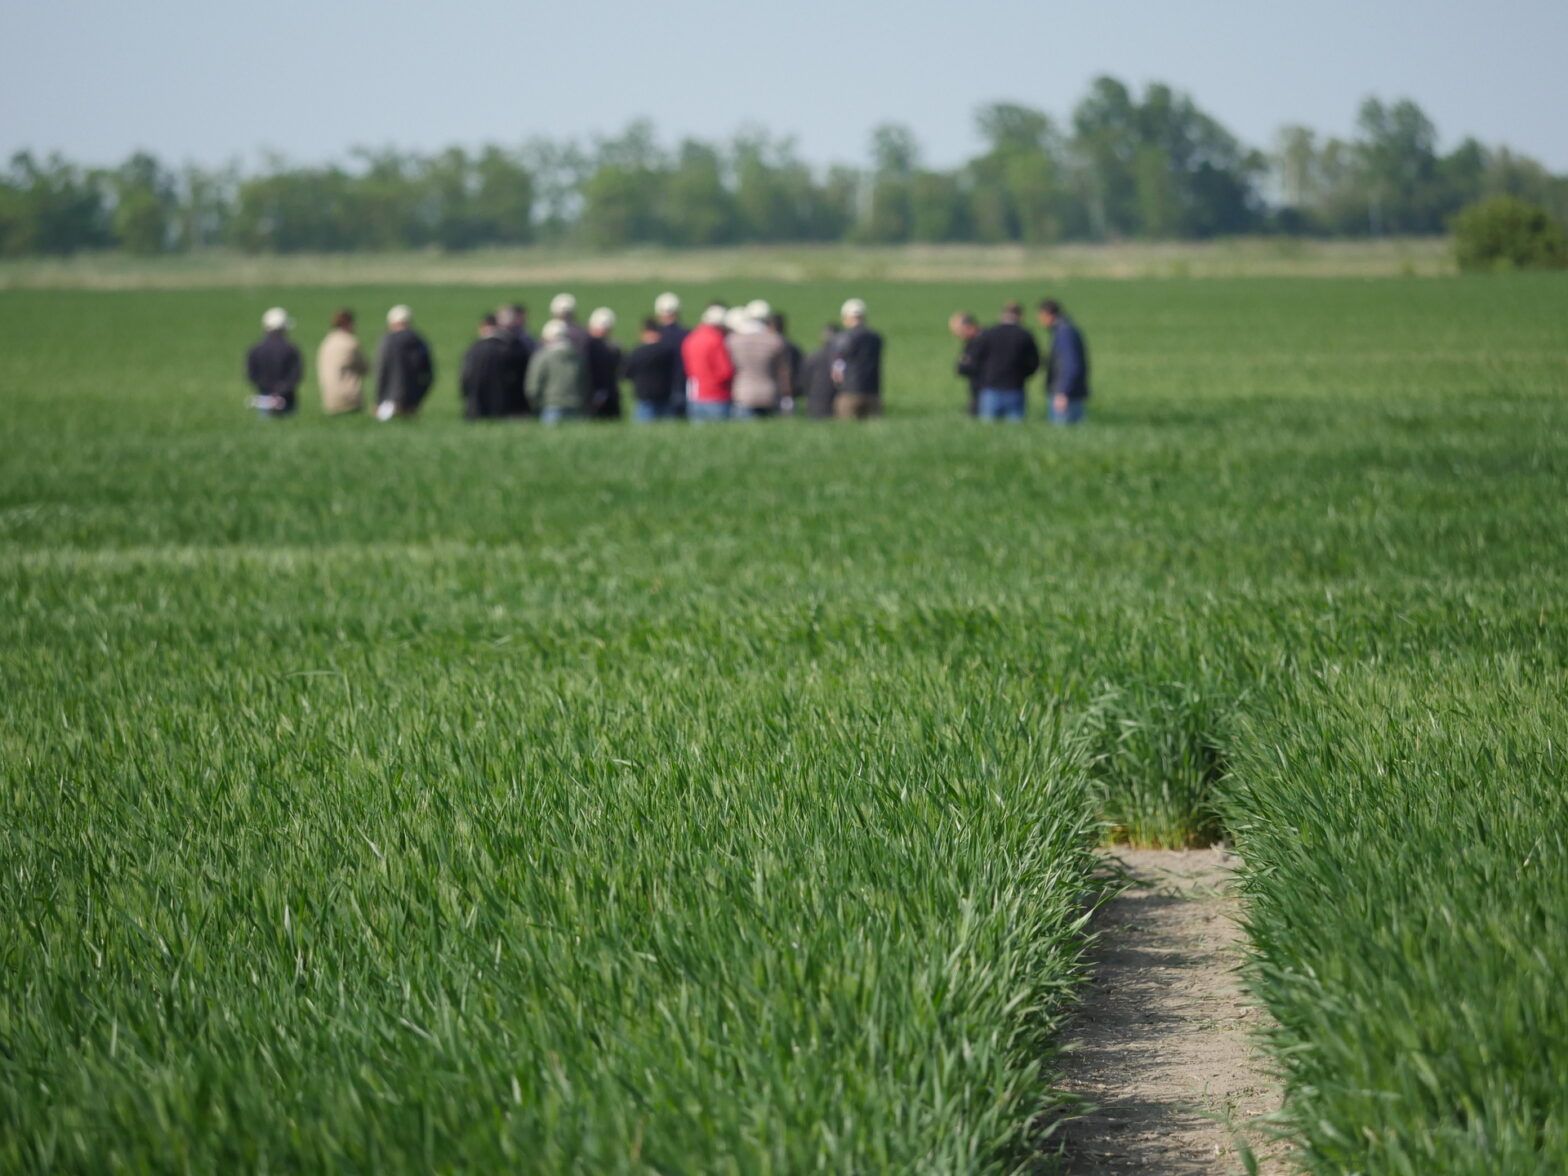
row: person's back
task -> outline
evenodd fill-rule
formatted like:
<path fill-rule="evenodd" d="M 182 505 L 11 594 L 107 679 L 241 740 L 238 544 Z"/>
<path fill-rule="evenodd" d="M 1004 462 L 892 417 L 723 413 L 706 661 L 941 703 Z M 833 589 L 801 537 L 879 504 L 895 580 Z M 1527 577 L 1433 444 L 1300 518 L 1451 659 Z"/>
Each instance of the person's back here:
<path fill-rule="evenodd" d="M 319 346 L 316 359 L 317 375 L 324 411 L 330 415 L 357 412 L 363 408 L 363 382 L 369 366 L 356 335 L 341 324 L 330 330 Z"/>
<path fill-rule="evenodd" d="M 508 399 L 512 392 L 514 356 L 510 342 L 498 334 L 484 334 L 471 346 L 465 356 L 460 381 L 465 416 L 469 419 L 488 419 L 504 417 L 508 412 Z"/>
<path fill-rule="evenodd" d="M 802 393 L 806 403 L 806 415 L 812 419 L 827 419 L 833 417 L 833 403 L 836 391 L 833 375 L 833 367 L 836 357 L 837 330 L 831 324 L 824 328 L 821 348 L 804 358 L 801 379 Z"/>
<path fill-rule="evenodd" d="M 268 331 L 247 353 L 246 367 L 247 377 L 256 390 L 258 398 L 270 398 L 272 406 L 268 411 L 276 416 L 294 412 L 297 405 L 297 389 L 303 374 L 302 358 L 298 349 L 287 337 L 282 328 Z"/>
<path fill-rule="evenodd" d="M 1088 350 L 1082 334 L 1072 320 L 1060 314 L 1052 327 L 1053 341 L 1050 365 L 1050 383 L 1053 391 L 1059 391 L 1072 399 L 1086 399 L 1090 394 Z"/>
<path fill-rule="evenodd" d="M 783 339 L 773 331 L 759 325 L 756 329 L 732 333 L 725 338 L 734 370 L 731 394 L 736 405 L 754 411 L 771 412 L 776 410 L 785 392 L 782 381 L 787 378 L 786 367 L 787 354 Z"/>
<path fill-rule="evenodd" d="M 536 351 L 530 364 L 527 379 L 527 395 L 546 422 L 578 418 L 584 414 L 587 400 L 587 378 L 584 358 L 565 336 L 564 328 L 558 333 L 547 329 L 544 346 Z"/>
<path fill-rule="evenodd" d="M 882 389 L 881 374 L 882 336 L 862 323 L 844 331 L 839 338 L 839 357 L 843 364 L 841 392 L 859 395 L 880 396 Z"/>
<path fill-rule="evenodd" d="M 434 381 L 434 365 L 428 344 L 412 327 L 406 308 L 397 307 L 388 315 L 390 329 L 380 342 L 377 359 L 377 400 L 384 417 L 393 414 L 411 416 L 416 413 Z"/>
<path fill-rule="evenodd" d="M 519 324 L 508 329 L 500 331 L 497 336 L 505 346 L 504 380 L 505 388 L 502 413 L 507 416 L 526 416 L 531 409 L 526 394 L 526 374 L 535 346 L 534 340 Z"/>
<path fill-rule="evenodd" d="M 1024 390 L 1029 378 L 1038 370 L 1040 361 L 1038 346 L 1032 333 L 1016 321 L 1002 321 L 982 332 L 978 339 L 973 356 L 980 388 L 1020 392 Z"/>
<path fill-rule="evenodd" d="M 687 402 L 697 404 L 731 404 L 734 366 L 725 344 L 724 331 L 713 323 L 704 323 L 690 332 L 682 345 L 682 359 L 688 381 Z"/>
<path fill-rule="evenodd" d="M 670 415 L 673 402 L 671 346 L 666 342 L 663 331 L 647 326 L 642 335 L 644 342 L 632 351 L 625 361 L 624 375 L 631 382 L 638 420 L 663 420 Z"/>
<path fill-rule="evenodd" d="M 619 419 L 622 414 L 621 396 L 619 382 L 622 354 L 620 347 L 607 337 L 591 333 L 586 342 L 585 358 L 590 394 L 589 415 L 596 419 Z"/>

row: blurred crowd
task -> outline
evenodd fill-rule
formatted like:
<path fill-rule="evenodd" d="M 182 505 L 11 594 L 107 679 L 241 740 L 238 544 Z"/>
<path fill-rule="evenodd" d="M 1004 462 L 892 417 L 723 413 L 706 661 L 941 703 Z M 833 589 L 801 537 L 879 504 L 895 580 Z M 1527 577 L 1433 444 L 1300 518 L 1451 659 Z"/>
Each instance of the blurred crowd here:
<path fill-rule="evenodd" d="M 463 359 L 458 384 L 468 419 L 533 419 L 551 425 L 580 420 L 616 420 L 626 415 L 622 389 L 630 386 L 632 419 L 640 423 L 680 420 L 702 423 L 792 415 L 862 421 L 883 414 L 883 337 L 869 325 L 866 302 L 854 297 L 843 303 L 838 321 L 823 326 L 818 347 L 808 354 L 790 340 L 785 316 L 761 299 L 737 306 L 706 304 L 692 329 L 683 324 L 680 297 L 667 291 L 655 300 L 652 313 L 637 325 L 637 344 L 628 352 L 616 341 L 617 315 L 606 306 L 593 310 L 581 324 L 574 296 L 557 294 L 537 337 L 530 331 L 526 307 L 513 303 L 483 315 Z M 429 341 L 416 329 L 411 308 L 399 304 L 386 313 L 386 328 L 370 360 L 358 339 L 353 311 L 339 310 L 316 353 L 316 374 L 325 413 L 333 415 L 363 411 L 369 400 L 378 421 L 417 417 L 435 382 L 435 363 Z M 1017 303 L 1007 304 L 998 323 L 984 330 L 970 313 L 955 314 L 948 325 L 962 344 L 956 371 L 970 384 L 969 414 L 984 420 L 1023 421 L 1027 382 L 1042 367 L 1041 353 Z M 263 337 L 247 354 L 247 376 L 256 391 L 250 403 L 264 417 L 288 416 L 296 411 L 305 369 L 301 353 L 289 335 L 295 323 L 281 307 L 263 314 Z M 1088 358 L 1082 336 L 1057 302 L 1046 300 L 1038 306 L 1039 319 L 1053 337 L 1047 370 L 1049 416 L 1058 423 L 1078 423 L 1088 394 Z"/>

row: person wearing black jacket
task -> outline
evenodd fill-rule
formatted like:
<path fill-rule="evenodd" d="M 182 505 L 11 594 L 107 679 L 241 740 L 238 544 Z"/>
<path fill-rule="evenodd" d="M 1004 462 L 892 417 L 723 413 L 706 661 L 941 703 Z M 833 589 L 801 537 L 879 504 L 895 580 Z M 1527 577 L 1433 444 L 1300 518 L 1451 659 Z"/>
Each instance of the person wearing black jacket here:
<path fill-rule="evenodd" d="M 1021 326 L 1022 306 L 1011 301 L 1004 308 L 999 323 L 982 332 L 976 341 L 973 358 L 980 386 L 978 415 L 981 420 L 1020 423 L 1025 419 L 1025 389 L 1028 379 L 1040 368 L 1039 348 L 1031 331 Z"/>
<path fill-rule="evenodd" d="M 657 320 L 649 317 L 641 324 L 640 345 L 632 351 L 625 361 L 624 374 L 632 383 L 634 399 L 634 422 L 651 423 L 676 417 L 673 395 L 671 349 Z"/>
<path fill-rule="evenodd" d="M 680 322 L 681 301 L 674 292 L 666 292 L 659 295 L 655 302 L 655 314 L 661 337 L 667 348 L 670 361 L 669 380 L 668 417 L 679 419 L 686 415 L 686 390 L 687 378 L 682 353 L 682 345 L 689 332 Z"/>
<path fill-rule="evenodd" d="M 481 320 L 477 340 L 465 354 L 460 379 L 460 389 L 464 404 L 464 416 L 470 420 L 499 418 L 508 415 L 509 401 L 513 396 L 516 371 L 515 355 L 511 341 L 500 333 L 495 315 L 487 314 Z"/>
<path fill-rule="evenodd" d="M 592 419 L 620 419 L 622 415 L 621 393 L 619 384 L 623 353 L 610 334 L 616 323 L 616 316 L 610 308 L 600 307 L 590 314 L 585 354 L 589 389 L 588 416 Z"/>
<path fill-rule="evenodd" d="M 801 383 L 806 404 L 806 413 L 809 419 L 828 419 L 833 417 L 836 388 L 833 377 L 833 367 L 839 325 L 830 322 L 823 326 L 820 348 L 805 358 L 802 365 Z"/>
<path fill-rule="evenodd" d="M 518 417 L 531 415 L 531 408 L 525 395 L 527 367 L 537 344 L 526 328 L 526 307 L 514 303 L 503 307 L 497 314 L 497 336 L 507 344 L 508 358 L 503 415 Z"/>
<path fill-rule="evenodd" d="M 246 366 L 247 378 L 257 391 L 251 402 L 263 418 L 293 414 L 297 405 L 297 389 L 303 374 L 302 358 L 298 348 L 288 339 L 286 331 L 294 324 L 282 308 L 271 308 L 263 316 L 264 337 L 247 353 Z"/>
<path fill-rule="evenodd" d="M 883 415 L 881 369 L 884 338 L 866 324 L 867 307 L 862 299 L 852 298 L 845 302 L 841 311 L 841 320 L 845 328 L 836 339 L 832 376 L 837 389 L 834 401 L 835 418 L 847 420 L 862 420 Z"/>
<path fill-rule="evenodd" d="M 977 417 L 981 382 L 975 354 L 981 332 L 975 315 L 965 312 L 954 313 L 949 320 L 949 331 L 961 341 L 961 350 L 956 366 L 956 374 L 965 379 L 969 389 L 968 414 L 971 418 Z"/>
<path fill-rule="evenodd" d="M 794 415 L 796 402 L 804 399 L 804 353 L 788 336 L 786 315 L 775 311 L 770 318 L 770 326 L 784 342 L 787 377 L 781 389 L 781 398 L 779 406 L 779 415 Z"/>
<path fill-rule="evenodd" d="M 394 416 L 414 416 L 434 382 L 434 364 L 428 343 L 413 329 L 411 312 L 407 306 L 397 305 L 387 313 L 388 333 L 382 338 L 378 347 L 376 365 L 378 420 L 387 421 Z"/>

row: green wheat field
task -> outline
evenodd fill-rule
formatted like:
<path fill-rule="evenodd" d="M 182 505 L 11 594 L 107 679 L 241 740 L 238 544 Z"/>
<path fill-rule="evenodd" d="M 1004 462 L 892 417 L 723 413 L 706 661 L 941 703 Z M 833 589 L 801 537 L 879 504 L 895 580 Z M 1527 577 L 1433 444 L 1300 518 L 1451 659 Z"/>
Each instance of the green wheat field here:
<path fill-rule="evenodd" d="M 18 1172 L 1004 1173 L 1055 1170 L 1056 1052 L 1081 979 L 1098 844 L 1233 841 L 1245 860 L 1251 986 L 1273 1015 L 1270 1049 L 1298 1162 L 1314 1173 L 1548 1173 L 1568 1163 L 1568 279 L 1512 278 L 1153 280 L 988 284 L 718 281 L 682 295 L 770 298 L 807 346 L 847 294 L 863 296 L 888 343 L 888 419 L 860 426 L 788 421 L 700 429 L 462 423 L 454 375 L 479 313 L 515 297 L 541 312 L 554 288 L 414 287 L 0 292 L 0 1171 Z M 297 420 L 262 423 L 246 412 L 240 364 L 266 306 L 287 306 L 308 356 L 339 304 L 371 325 L 405 299 L 436 350 L 439 383 L 423 420 L 324 419 L 312 380 Z M 1097 390 L 1083 429 L 983 427 L 964 420 L 947 314 L 1060 295 L 1089 335 Z M 575 286 L 580 305 L 616 308 L 623 344 L 663 283 Z"/>

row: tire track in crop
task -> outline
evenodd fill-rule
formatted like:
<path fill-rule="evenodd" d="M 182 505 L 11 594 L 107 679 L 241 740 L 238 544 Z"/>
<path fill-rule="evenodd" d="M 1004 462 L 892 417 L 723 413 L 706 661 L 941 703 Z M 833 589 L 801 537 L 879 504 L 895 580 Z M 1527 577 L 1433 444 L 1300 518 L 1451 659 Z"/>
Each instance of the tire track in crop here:
<path fill-rule="evenodd" d="M 1063 1061 L 1066 1089 L 1088 1101 L 1091 1110 L 1060 1128 L 1066 1171 L 1074 1176 L 1119 1176 L 1133 1172 L 1193 1176 L 1244 1171 L 1243 1139 L 1259 1151 L 1261 1172 L 1282 1172 L 1285 1167 L 1247 1123 L 1278 1108 L 1280 1096 L 1252 1034 L 1263 1015 L 1244 992 L 1236 971 L 1245 935 L 1236 921 L 1240 902 L 1231 885 L 1235 858 L 1222 849 L 1181 852 L 1120 849 L 1107 858 L 1141 883 L 1107 904 L 1097 917 L 1098 945 L 1092 956 L 1092 976 Z"/>

